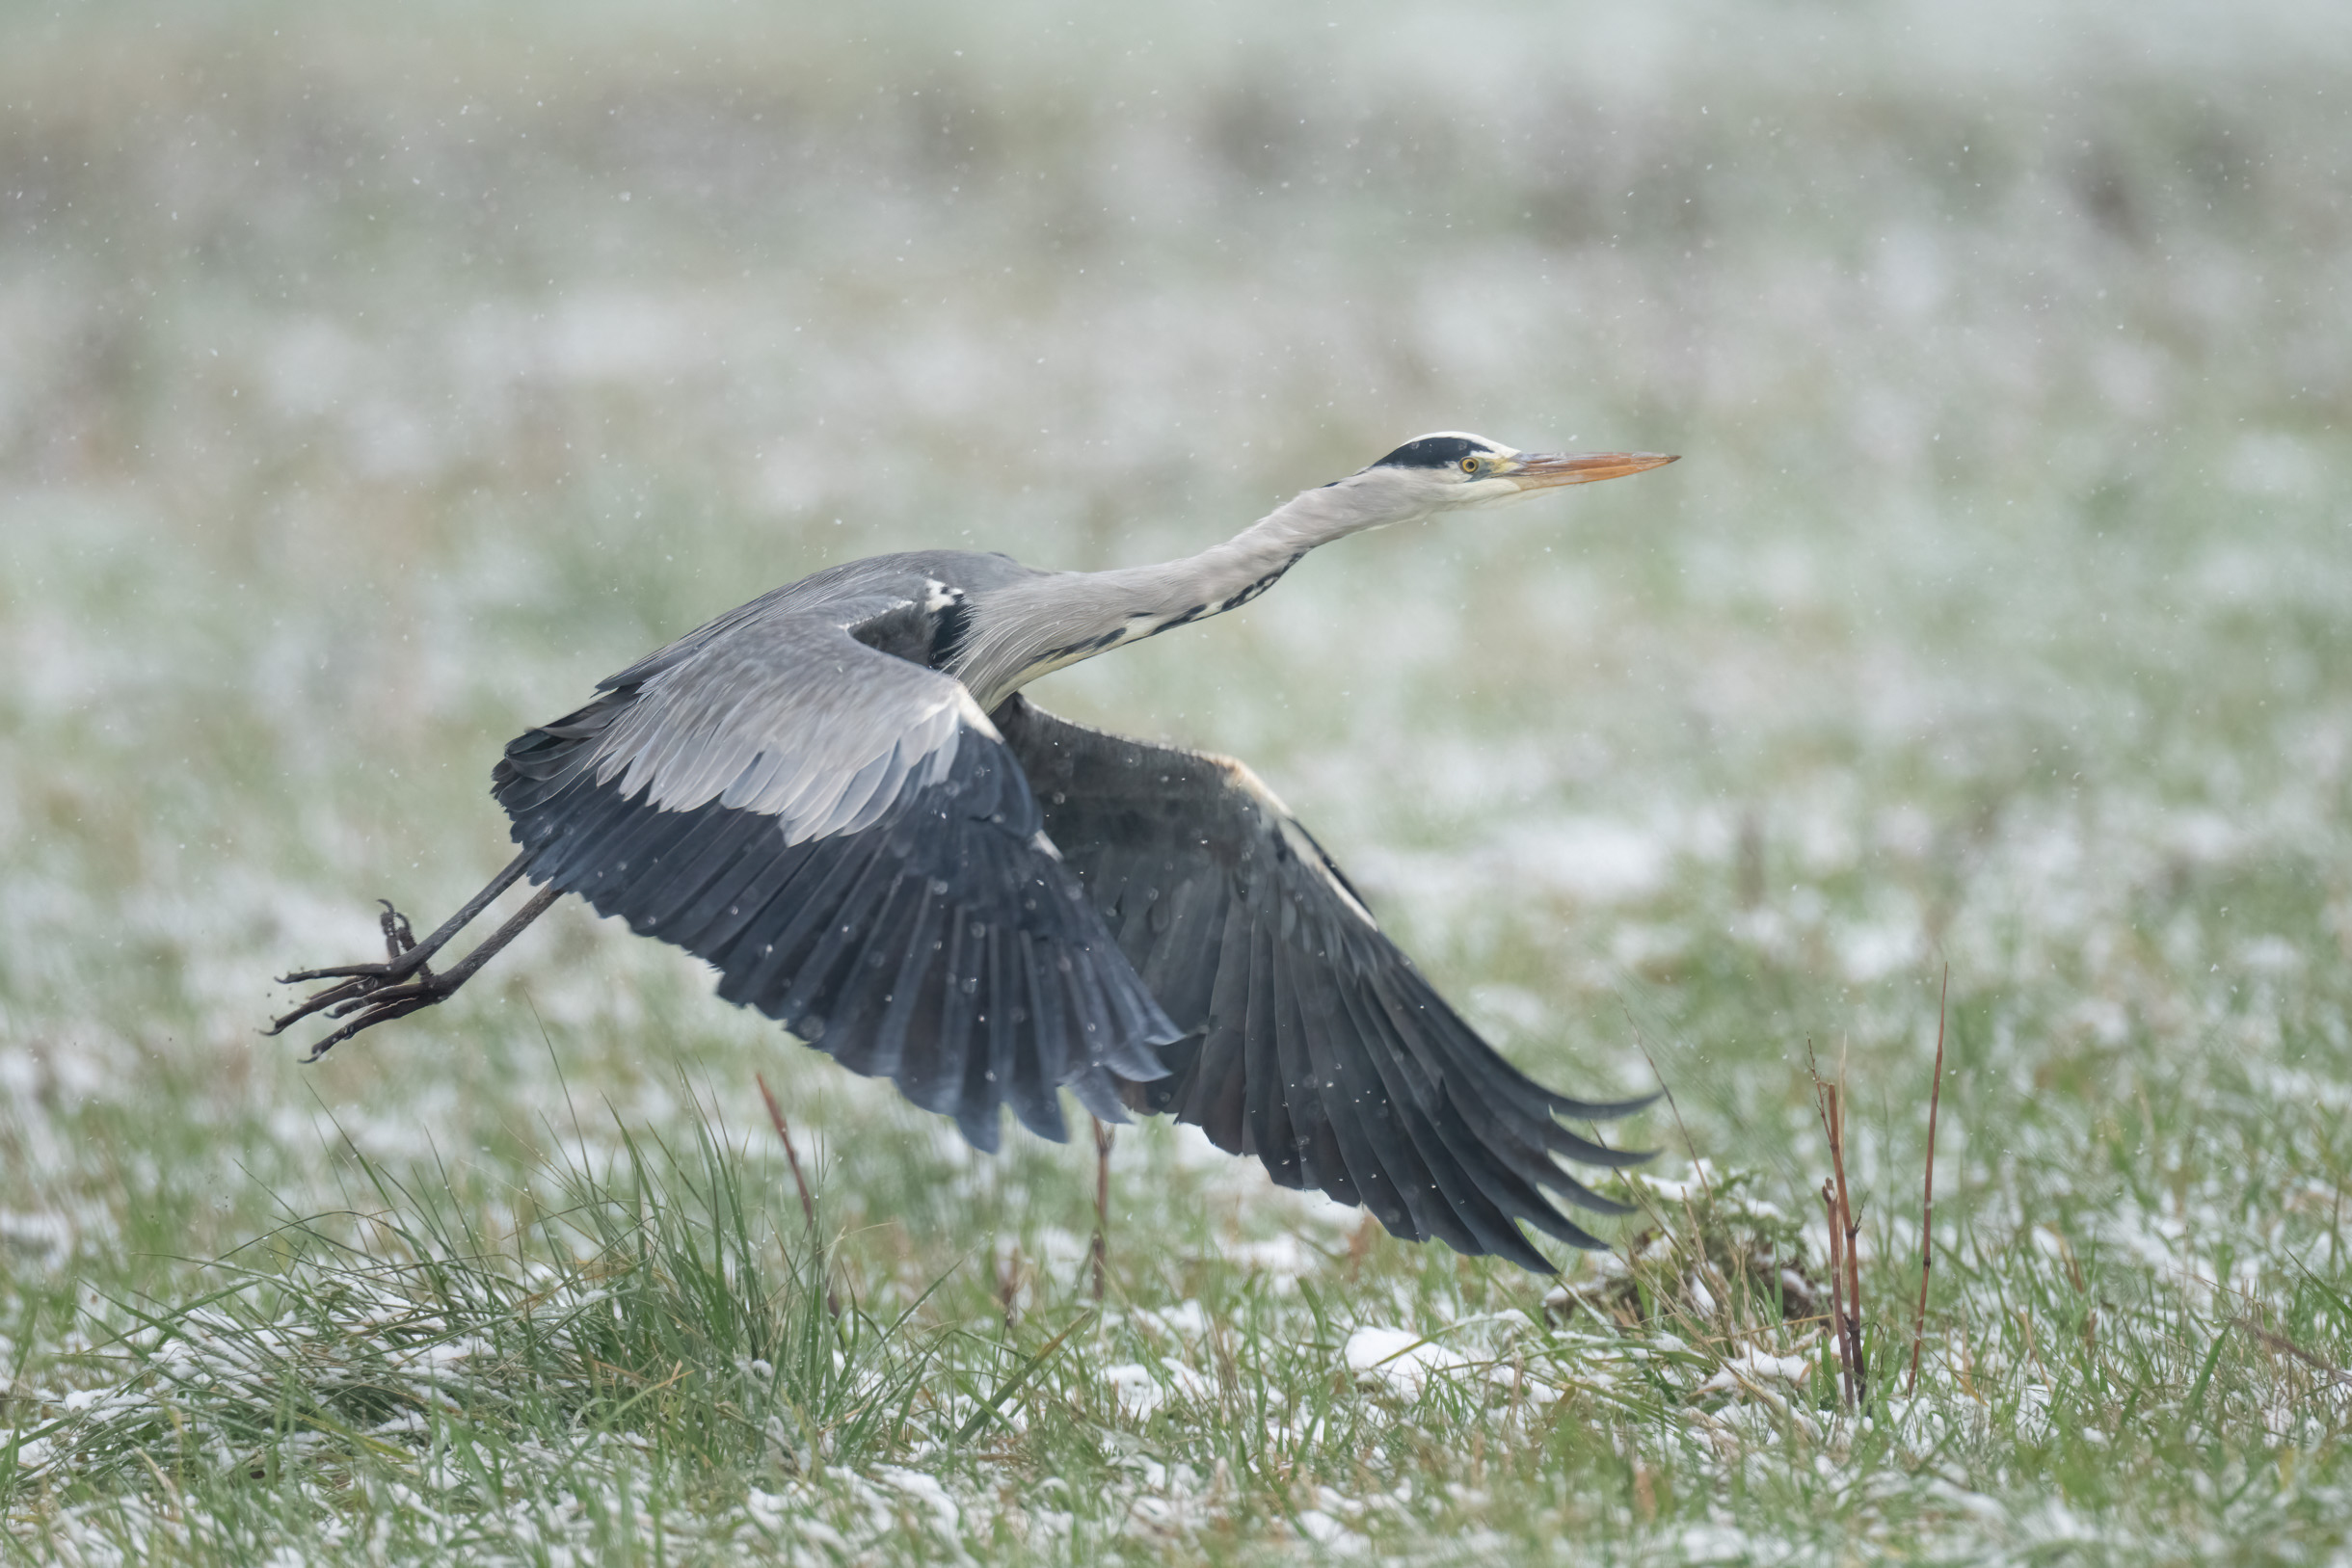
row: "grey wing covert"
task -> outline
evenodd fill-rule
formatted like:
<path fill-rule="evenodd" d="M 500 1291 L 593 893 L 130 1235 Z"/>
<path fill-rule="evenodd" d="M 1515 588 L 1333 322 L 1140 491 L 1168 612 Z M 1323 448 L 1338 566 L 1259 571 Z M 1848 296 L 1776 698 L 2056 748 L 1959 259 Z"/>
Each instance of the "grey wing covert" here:
<path fill-rule="evenodd" d="M 1096 1115 L 1124 1120 L 1113 1078 L 1149 1080 L 1165 1073 L 1155 1047 L 1177 1036 L 1043 832 L 1040 811 L 1016 760 L 958 682 L 862 643 L 851 631 L 902 606 L 869 600 L 817 613 L 733 614 L 725 639 L 689 637 L 606 682 L 594 703 L 512 741 L 493 779 L 534 883 L 550 883 L 715 966 L 723 998 L 758 1009 L 857 1073 L 892 1079 L 916 1105 L 953 1116 L 971 1143 L 994 1151 L 1003 1103 L 1036 1133 L 1066 1137 L 1056 1090 L 1066 1086 Z"/>

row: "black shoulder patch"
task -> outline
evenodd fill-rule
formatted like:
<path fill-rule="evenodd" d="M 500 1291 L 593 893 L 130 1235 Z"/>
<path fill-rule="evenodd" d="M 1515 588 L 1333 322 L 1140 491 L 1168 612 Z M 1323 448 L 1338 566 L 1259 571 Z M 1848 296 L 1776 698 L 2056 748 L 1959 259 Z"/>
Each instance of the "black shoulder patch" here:
<path fill-rule="evenodd" d="M 929 668 L 945 671 L 950 668 L 961 654 L 970 630 L 974 610 L 969 598 L 960 596 L 936 613 L 928 659 Z"/>
<path fill-rule="evenodd" d="M 919 664 L 924 663 L 928 654 L 932 634 L 930 618 L 914 604 L 902 604 L 897 608 L 846 628 L 853 639 L 879 651 Z"/>
<path fill-rule="evenodd" d="M 1460 437 L 1425 437 L 1399 447 L 1370 466 L 1443 468 L 1458 464 L 1463 458 L 1491 451 L 1484 443 Z"/>

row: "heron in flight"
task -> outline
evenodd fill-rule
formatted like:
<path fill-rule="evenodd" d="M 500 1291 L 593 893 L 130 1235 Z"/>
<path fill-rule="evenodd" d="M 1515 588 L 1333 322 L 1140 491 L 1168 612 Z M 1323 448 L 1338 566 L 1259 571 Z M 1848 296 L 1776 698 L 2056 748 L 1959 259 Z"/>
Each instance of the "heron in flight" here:
<path fill-rule="evenodd" d="M 1615 1119 L 1649 1103 L 1579 1101 L 1536 1084 L 1481 1039 L 1381 931 L 1363 896 L 1276 796 L 1240 761 L 1103 732 L 1049 714 L 1021 692 L 1049 672 L 1250 602 L 1317 546 L 1367 529 L 1519 500 L 1541 490 L 1638 473 L 1674 460 L 1658 454 L 1534 455 L 1464 433 L 1413 439 L 1353 474 L 1301 493 L 1229 540 L 1183 560 L 1094 572 L 1037 571 L 1001 554 L 920 550 L 834 566 L 743 604 L 599 683 L 594 700 L 509 743 L 492 784 L 521 851 L 479 894 L 420 943 L 388 904 L 385 961 L 301 971 L 284 983 L 334 981 L 273 1023 L 272 1034 L 314 1013 L 344 1020 L 309 1054 L 444 999 L 566 891 L 713 965 L 722 998 L 757 1009 L 857 1074 L 883 1078 L 993 1153 L 1004 1105 L 1035 1134 L 1064 1140 L 1060 1089 L 1107 1122 L 1132 1109 L 1197 1125 L 1221 1150 L 1259 1158 L 1276 1183 L 1367 1208 L 1390 1233 L 1551 1272 L 1519 1221 L 1577 1247 L 1602 1246 L 1543 1194 L 1605 1214 L 1624 1211 L 1570 1178 L 1554 1156 L 1612 1168 L 1644 1158 L 1576 1134 L 1559 1119 Z M 427 961 L 521 879 L 538 892 L 462 962 L 440 972 Z"/>

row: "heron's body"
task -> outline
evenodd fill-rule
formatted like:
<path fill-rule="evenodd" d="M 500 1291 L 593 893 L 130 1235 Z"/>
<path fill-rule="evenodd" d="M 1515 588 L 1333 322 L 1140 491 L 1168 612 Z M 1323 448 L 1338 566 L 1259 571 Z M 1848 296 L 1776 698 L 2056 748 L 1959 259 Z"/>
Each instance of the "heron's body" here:
<path fill-rule="evenodd" d="M 1475 437 L 1426 437 L 1355 475 L 1305 493 L 1227 542 L 1179 562 L 1093 573 L 1040 571 L 999 554 L 919 550 L 831 567 L 735 609 L 601 683 L 595 701 L 512 742 L 493 783 L 522 852 L 508 874 L 571 893 L 713 964 L 723 998 L 759 1009 L 854 1071 L 893 1080 L 913 1103 L 953 1117 L 972 1143 L 996 1148 L 1002 1105 L 1040 1135 L 1064 1137 L 1059 1089 L 1108 1120 L 1131 1106 L 1198 1124 L 1220 1148 L 1260 1157 L 1277 1181 L 1366 1205 L 1393 1233 L 1548 1268 L 1515 1220 L 1579 1245 L 1597 1244 L 1541 1195 L 1617 1210 L 1566 1176 L 1552 1156 L 1615 1166 L 1628 1157 L 1567 1130 L 1555 1117 L 1609 1118 L 1638 1103 L 1588 1103 L 1541 1089 L 1483 1043 L 1387 938 L 1333 861 L 1253 774 L 1236 761 L 1107 734 L 1053 717 L 1019 693 L 1046 672 L 1248 602 L 1316 545 L 1364 528 L 1654 465 L 1664 458 L 1533 459 Z M 382 984 L 424 966 L 395 959 L 310 1005 L 377 1006 L 350 1030 L 440 998 Z"/>

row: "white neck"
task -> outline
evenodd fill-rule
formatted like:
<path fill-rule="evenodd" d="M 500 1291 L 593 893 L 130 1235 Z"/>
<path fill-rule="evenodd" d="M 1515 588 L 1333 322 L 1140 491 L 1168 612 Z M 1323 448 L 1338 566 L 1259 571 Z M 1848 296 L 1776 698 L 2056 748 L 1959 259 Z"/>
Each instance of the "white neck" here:
<path fill-rule="evenodd" d="M 1437 509 L 1426 491 L 1389 469 L 1372 469 L 1300 494 L 1230 539 L 1190 557 L 1146 566 L 1093 572 L 1052 572 L 997 591 L 979 608 L 968 642 L 953 670 L 988 710 L 1025 684 L 1045 674 L 1159 631 L 1231 610 L 1261 595 L 1311 548 L 1366 529 L 1424 518 Z"/>

